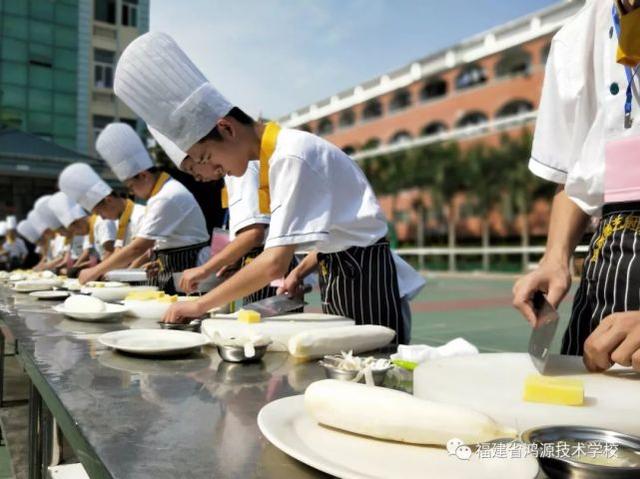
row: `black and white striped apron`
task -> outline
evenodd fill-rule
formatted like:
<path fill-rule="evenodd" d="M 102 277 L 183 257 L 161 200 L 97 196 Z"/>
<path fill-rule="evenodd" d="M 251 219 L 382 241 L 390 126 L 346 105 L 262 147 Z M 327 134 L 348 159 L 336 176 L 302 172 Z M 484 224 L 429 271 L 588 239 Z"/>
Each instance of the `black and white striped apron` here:
<path fill-rule="evenodd" d="M 403 326 L 403 315 L 395 263 L 387 239 L 382 239 L 369 247 L 353 247 L 337 253 L 318 254 L 320 285 L 323 313 L 337 315 L 354 319 L 357 325 L 370 324 L 386 326 L 396 331 L 395 344 L 406 344 L 407 339 Z"/>
<path fill-rule="evenodd" d="M 197 266 L 198 258 L 202 249 L 209 246 L 209 241 L 197 244 L 183 247 L 160 250 L 153 250 L 151 257 L 152 261 L 157 260 L 160 264 L 160 270 L 156 276 L 148 280 L 149 285 L 157 286 L 167 294 L 177 294 L 173 280 L 173 273 L 181 272 L 187 269 L 192 268 Z"/>
<path fill-rule="evenodd" d="M 640 218 L 640 202 L 608 204 L 604 206 L 602 218 L 590 243 L 579 287 L 574 300 L 570 322 L 563 338 L 561 353 L 569 355 L 582 355 L 584 351 L 584 342 L 604 318 L 614 313 L 640 310 Z"/>
<path fill-rule="evenodd" d="M 268 285 L 263 288 L 243 298 L 243 305 L 245 305 L 271 297 L 276 295 L 278 288 Z M 242 258 L 241 263 L 242 268 L 251 262 L 264 251 L 263 245 L 253 249 Z M 288 270 L 287 274 L 293 270 L 297 266 L 298 262 L 294 256 Z M 303 312 L 303 308 L 292 311 L 291 313 Z"/>

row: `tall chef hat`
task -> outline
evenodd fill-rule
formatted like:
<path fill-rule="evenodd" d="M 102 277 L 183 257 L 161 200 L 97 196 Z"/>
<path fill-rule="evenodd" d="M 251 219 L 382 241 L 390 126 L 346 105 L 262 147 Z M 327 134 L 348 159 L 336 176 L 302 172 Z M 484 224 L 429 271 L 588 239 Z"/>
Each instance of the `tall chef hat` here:
<path fill-rule="evenodd" d="M 148 126 L 149 131 L 156 140 L 160 146 L 165 152 L 170 159 L 176 166 L 179 170 L 181 168 L 181 164 L 188 155 L 188 154 L 183 151 L 174 143 L 156 129 L 150 126 Z"/>
<path fill-rule="evenodd" d="M 63 192 L 60 191 L 54 194 L 48 202 L 49 207 L 55 214 L 64 227 L 67 228 L 75 221 L 81 218 L 88 216 L 87 212 L 82 207 Z"/>
<path fill-rule="evenodd" d="M 31 223 L 31 222 L 27 220 L 23 220 L 18 223 L 17 228 L 17 232 L 31 243 L 34 244 L 38 241 L 41 236 L 36 229 Z"/>
<path fill-rule="evenodd" d="M 233 106 L 206 78 L 168 34 L 154 32 L 149 32 L 137 38 L 125 49 L 117 65 L 114 82 L 114 91 L 127 105 L 150 125 L 165 135 L 185 152 L 212 130 L 219 119 L 227 115 Z"/>
<path fill-rule="evenodd" d="M 5 221 L 1 221 L 3 222 L 0 222 L 0 236 L 5 236 L 7 232 L 7 226 Z"/>
<path fill-rule="evenodd" d="M 133 177 L 141 172 L 153 167 L 153 162 L 139 136 L 131 126 L 125 123 L 110 123 L 99 135 L 96 142 L 96 149 L 100 155 L 107 163 L 119 180 L 123 182 Z"/>
<path fill-rule="evenodd" d="M 49 206 L 48 204 L 50 199 L 51 199 L 51 195 L 46 195 L 39 198 L 35 203 L 34 208 L 36 212 L 40 218 L 49 229 L 54 230 L 59 229 L 62 225 L 57 216 Z"/>
<path fill-rule="evenodd" d="M 27 216 L 27 220 L 30 224 L 36 231 L 38 234 L 38 239 L 49 226 L 43 220 L 39 214 L 35 210 L 31 210 Z"/>
<path fill-rule="evenodd" d="M 15 215 L 10 215 L 6 217 L 6 225 L 8 230 L 16 230 L 17 224 L 17 219 Z"/>
<path fill-rule="evenodd" d="M 95 206 L 112 192 L 112 188 L 103 180 L 97 174 L 92 167 L 84 163 L 73 163 L 65 168 L 59 175 L 58 184 L 61 191 L 88 211 L 92 211 Z"/>

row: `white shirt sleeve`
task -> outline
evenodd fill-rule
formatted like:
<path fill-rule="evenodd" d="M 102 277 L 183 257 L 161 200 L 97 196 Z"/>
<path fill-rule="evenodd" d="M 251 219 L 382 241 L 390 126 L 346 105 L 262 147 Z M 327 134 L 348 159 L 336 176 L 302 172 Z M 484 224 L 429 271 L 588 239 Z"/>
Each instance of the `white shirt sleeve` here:
<path fill-rule="evenodd" d="M 182 220 L 183 215 L 188 214 L 188 211 L 181 211 L 179 201 L 173 201 L 169 198 L 158 198 L 150 201 L 146 208 L 145 213 L 141 220 L 136 236 L 156 241 L 164 239 L 175 233 Z"/>
<path fill-rule="evenodd" d="M 531 158 L 529 162 L 529 169 L 537 176 L 556 183 L 565 184 L 572 167 L 579 156 L 595 111 L 585 94 L 585 65 L 580 45 L 566 45 L 564 40 L 556 37 L 553 41 L 546 67 L 545 77 L 536 125 Z"/>
<path fill-rule="evenodd" d="M 247 170 L 243 176 L 239 178 L 231 177 L 225 178 L 225 181 L 229 196 L 229 227 L 231 234 L 235 236 L 242 229 L 255 224 L 262 224 L 267 225 L 271 222 L 269 214 L 264 214 L 260 212 L 259 203 L 259 164 L 255 160 L 249 163 Z"/>
<path fill-rule="evenodd" d="M 94 235 L 95 240 L 99 245 L 103 245 L 110 241 L 115 241 L 117 234 L 116 222 L 111 220 L 106 220 L 100 219 L 96 221 Z"/>
<path fill-rule="evenodd" d="M 268 236 L 265 244 L 265 248 L 287 245 L 307 245 L 328 240 L 331 222 L 332 198 L 329 186 L 321 173 L 316 171 L 305 161 L 296 157 L 291 156 L 278 159 L 271 164 L 269 173 L 271 190 L 271 218 Z"/>

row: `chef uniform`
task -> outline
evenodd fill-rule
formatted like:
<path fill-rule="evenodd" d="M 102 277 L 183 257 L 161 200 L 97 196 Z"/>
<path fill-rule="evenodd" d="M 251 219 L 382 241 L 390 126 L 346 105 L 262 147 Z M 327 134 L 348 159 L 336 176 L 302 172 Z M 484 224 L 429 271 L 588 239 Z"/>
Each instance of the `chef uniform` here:
<path fill-rule="evenodd" d="M 222 206 L 228 208 L 229 228 L 229 238 L 232 242 L 239 231 L 250 226 L 259 224 L 268 227 L 270 219 L 270 214 L 260 212 L 258 196 L 259 181 L 259 161 L 250 161 L 246 173 L 242 177 L 224 176 L 225 187 L 222 191 Z M 168 156 L 178 169 L 182 168 L 182 163 L 188 155 L 177 147 L 173 142 L 154 128 L 149 126 L 149 130 Z M 252 303 L 276 295 L 278 288 L 269 285 L 243 298 L 243 305 Z M 248 252 L 240 261 L 239 267 L 243 267 L 248 264 L 263 251 L 263 245 Z M 297 262 L 294 258 L 290 267 L 290 271 L 297 266 Z"/>
<path fill-rule="evenodd" d="M 149 198 L 136 236 L 155 241 L 153 259 L 160 261 L 160 273 L 151 281 L 169 294 L 175 293 L 172 274 L 203 264 L 209 258 L 209 237 L 204 216 L 195 198 L 183 185 L 163 172 L 158 179 Z M 136 132 L 129 125 L 122 123 L 112 123 L 101 132 L 96 143 L 96 149 L 105 160 L 119 180 L 123 182 L 154 166 L 152 161 Z"/>
<path fill-rule="evenodd" d="M 324 312 L 353 318 L 357 324 L 381 324 L 397 331 L 396 342 L 408 343 L 410 319 L 403 314 L 409 312 L 402 300 L 418 292 L 424 283 L 424 279 L 398 257 L 393 255 L 386 239 L 387 223 L 370 185 L 356 163 L 331 143 L 305 132 L 281 128 L 269 123 L 261 137 L 259 207 L 271 215 L 270 226 L 264 249 L 285 245 L 295 245 L 298 250 L 315 250 L 319 252 L 323 306 Z M 184 152 L 207 135 L 215 123 L 230 111 L 232 106 L 206 79 L 168 34 L 148 33 L 133 41 L 122 55 L 116 70 L 114 89 L 117 95 L 148 123 L 172 140 Z"/>
<path fill-rule="evenodd" d="M 612 1 L 591 1 L 554 36 L 548 61 L 529 168 L 537 176 L 564 185 L 567 195 L 588 215 L 601 217 L 597 230 L 590 242 L 580 285 L 574 300 L 570 323 L 563 339 L 562 353 L 572 355 L 583 355 L 585 341 L 602 320 L 613 313 L 640 310 L 640 181 L 636 164 L 639 143 L 630 143 L 640 138 L 640 105 L 638 101 L 638 76 L 617 61 L 619 15 Z M 625 143 L 635 150 L 635 156 L 621 168 L 616 152 Z M 617 186 L 623 176 L 630 183 L 624 188 Z"/>
<path fill-rule="evenodd" d="M 48 206 L 48 202 L 52 195 L 45 195 L 37 199 L 34 205 L 34 210 L 44 225 L 45 225 L 45 230 L 51 230 L 55 235 L 50 241 L 47 249 L 46 260 L 49 261 L 61 257 L 64 253 L 66 249 L 70 244 L 70 239 L 68 240 L 63 236 L 56 232 L 62 227 L 62 224 L 52 210 Z"/>
<path fill-rule="evenodd" d="M 18 237 L 11 239 L 7 236 L 2 248 L 8 256 L 9 264 L 9 269 L 16 269 L 21 265 L 28 254 L 27 248 L 23 240 Z M 11 231 L 15 234 L 17 226 L 17 220 L 15 216 L 11 215 L 6 218 L 5 222 L 7 230 L 7 233 Z"/>
<path fill-rule="evenodd" d="M 92 212 L 98 203 L 114 192 L 110 186 L 88 165 L 84 163 L 75 163 L 66 167 L 59 176 L 59 188 L 87 211 Z M 120 248 L 130 243 L 136 235 L 145 210 L 144 206 L 135 203 L 131 200 L 126 200 L 125 207 L 119 218 L 114 224 L 116 230 L 114 248 Z M 98 223 L 98 229 L 101 222 L 110 220 L 99 218 Z"/>

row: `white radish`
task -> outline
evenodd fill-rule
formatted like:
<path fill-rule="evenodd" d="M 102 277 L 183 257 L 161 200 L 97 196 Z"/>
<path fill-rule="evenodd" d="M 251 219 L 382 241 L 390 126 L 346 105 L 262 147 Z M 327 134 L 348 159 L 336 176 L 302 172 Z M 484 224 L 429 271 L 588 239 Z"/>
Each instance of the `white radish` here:
<path fill-rule="evenodd" d="M 327 379 L 312 383 L 305 392 L 305 409 L 320 424 L 349 432 L 380 439 L 416 444 L 435 445 L 445 445 L 453 438 L 457 438 L 470 445 L 500 438 L 513 438 L 517 435 L 514 429 L 502 426 L 489 417 L 472 409 L 419 399 L 407 393 L 380 387 L 376 387 L 345 381 Z"/>
<path fill-rule="evenodd" d="M 290 338 L 288 345 L 289 353 L 296 358 L 305 359 L 318 358 L 351 350 L 355 354 L 381 348 L 389 344 L 395 336 L 395 332 L 389 328 L 377 325 L 357 325 L 313 330 L 300 333 Z"/>

